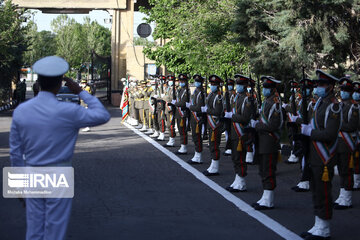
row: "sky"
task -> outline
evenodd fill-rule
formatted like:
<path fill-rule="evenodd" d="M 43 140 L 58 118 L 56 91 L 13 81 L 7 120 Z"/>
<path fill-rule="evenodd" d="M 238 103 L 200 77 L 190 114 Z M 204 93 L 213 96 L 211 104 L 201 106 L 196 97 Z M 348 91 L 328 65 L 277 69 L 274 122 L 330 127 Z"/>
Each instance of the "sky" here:
<path fill-rule="evenodd" d="M 91 20 L 92 21 L 96 21 L 101 25 L 111 30 L 111 23 L 107 23 L 106 24 L 105 19 L 110 19 L 111 17 L 108 12 L 101 10 L 96 10 L 89 12 L 89 14 L 69 14 L 69 17 L 73 18 L 79 23 L 83 23 L 83 21 L 84 17 L 89 16 Z M 50 24 L 52 20 L 56 18 L 60 14 L 44 14 L 37 10 L 33 10 L 34 14 L 33 21 L 37 24 L 38 30 L 39 31 L 48 30 L 46 31 L 51 31 L 51 29 Z M 135 12 L 134 15 L 134 37 L 138 37 L 138 34 L 136 33 L 136 29 L 138 25 L 145 22 L 145 21 L 141 19 L 145 16 L 143 13 L 139 12 Z M 152 41 L 152 37 L 151 36 L 147 39 Z M 154 29 L 154 25 L 152 23 L 152 29 Z"/>

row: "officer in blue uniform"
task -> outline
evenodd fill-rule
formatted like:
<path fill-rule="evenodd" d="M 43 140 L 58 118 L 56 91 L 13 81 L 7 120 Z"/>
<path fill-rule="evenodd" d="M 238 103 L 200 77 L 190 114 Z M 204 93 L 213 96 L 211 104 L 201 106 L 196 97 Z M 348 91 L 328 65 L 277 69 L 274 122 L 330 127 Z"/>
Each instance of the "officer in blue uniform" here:
<path fill-rule="evenodd" d="M 67 78 L 63 79 L 63 75 L 68 71 L 69 67 L 68 63 L 62 58 L 55 56 L 50 56 L 38 60 L 33 66 L 33 70 L 37 73 L 41 90 L 37 96 L 30 100 L 18 106 L 14 111 L 10 134 L 10 158 L 12 166 L 36 166 L 34 167 L 43 166 L 72 166 L 71 160 L 79 130 L 81 128 L 94 126 L 106 123 L 110 119 L 110 115 L 98 99 L 87 92 L 82 90 L 80 86 L 72 80 Z M 26 240 L 43 239 L 59 240 L 65 238 L 71 212 L 72 198 L 28 198 L 26 201 L 26 215 L 27 225 Z M 60 88 L 64 79 L 72 92 L 78 95 L 88 105 L 87 109 L 75 103 L 61 102 L 56 99 L 56 95 Z"/>

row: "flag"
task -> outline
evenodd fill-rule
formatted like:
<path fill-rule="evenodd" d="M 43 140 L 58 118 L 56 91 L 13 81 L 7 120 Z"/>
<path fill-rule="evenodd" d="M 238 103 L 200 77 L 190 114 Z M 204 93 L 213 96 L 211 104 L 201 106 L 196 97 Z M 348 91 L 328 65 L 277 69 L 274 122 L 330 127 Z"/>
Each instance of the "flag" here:
<path fill-rule="evenodd" d="M 127 116 L 128 118 L 129 110 L 129 97 L 128 88 L 127 85 L 124 89 L 122 96 L 120 107 L 120 108 L 122 111 L 122 121 L 126 120 Z"/>

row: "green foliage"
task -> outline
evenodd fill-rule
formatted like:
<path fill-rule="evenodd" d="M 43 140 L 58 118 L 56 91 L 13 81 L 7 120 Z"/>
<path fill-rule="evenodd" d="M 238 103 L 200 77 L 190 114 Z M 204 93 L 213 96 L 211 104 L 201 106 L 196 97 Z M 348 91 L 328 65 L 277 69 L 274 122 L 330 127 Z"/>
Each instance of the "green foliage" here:
<path fill-rule="evenodd" d="M 218 74 L 223 77 L 229 77 L 239 72 L 247 71 L 248 61 L 246 54 L 247 50 L 240 44 L 233 41 L 235 35 L 231 31 L 231 26 L 235 19 L 234 5 L 235 1 L 221 0 L 222 1 L 208 0 L 185 1 L 163 0 L 150 0 L 151 9 L 140 9 L 149 16 L 146 19 L 147 22 L 155 22 L 156 26 L 153 35 L 154 39 L 160 40 L 166 43 L 161 46 L 151 47 L 144 48 L 144 52 L 148 58 L 155 60 L 158 66 L 162 65 L 166 66 L 169 71 L 176 73 L 188 73 L 192 74 L 199 73 L 203 75 Z"/>
<path fill-rule="evenodd" d="M 134 37 L 134 40 L 133 41 L 135 46 L 144 46 L 148 47 L 152 48 L 150 47 L 155 47 L 156 45 L 156 43 L 154 42 L 152 42 L 145 38 L 138 37 Z"/>
<path fill-rule="evenodd" d="M 22 60 L 22 56 L 24 52 L 27 48 L 27 41 L 26 34 L 28 27 L 22 23 L 26 22 L 28 14 L 23 10 L 17 10 L 15 6 L 9 1 L 0 0 L 0 69 L 0 101 L 8 99 L 11 88 L 11 80 L 16 78 L 18 72 L 21 66 L 23 65 Z"/>
<path fill-rule="evenodd" d="M 359 18 L 359 0 L 352 1 L 340 0 L 335 1 L 307 0 L 237 0 L 237 9 L 236 20 L 232 28 L 237 34 L 237 41 L 248 48 L 249 52 L 251 68 L 258 74 L 270 74 L 280 79 L 301 78 L 301 66 L 306 66 L 307 73 L 313 73 L 313 69 L 325 67 L 341 75 L 347 70 L 351 70 L 357 73 L 359 72 L 358 65 L 360 59 L 359 30 L 360 25 Z"/>
<path fill-rule="evenodd" d="M 84 24 L 77 23 L 74 19 L 68 17 L 68 15 L 60 15 L 51 22 L 51 26 L 56 35 L 55 39 L 56 41 L 56 54 L 63 57 L 64 59 L 68 61 L 72 69 L 80 70 L 83 63 L 91 61 L 91 51 L 94 50 L 98 55 L 109 56 L 111 53 L 111 31 L 95 22 L 91 22 L 87 16 Z"/>
<path fill-rule="evenodd" d="M 56 53 L 56 49 L 55 34 L 49 31 L 43 31 L 39 32 L 38 33 L 36 24 L 32 22 L 28 22 L 29 30 L 27 33 L 27 37 L 29 40 L 29 47 L 27 51 L 25 53 L 23 57 L 24 62 L 24 66 L 30 67 L 31 66 L 39 59 L 43 57 L 48 56 L 55 55 Z"/>

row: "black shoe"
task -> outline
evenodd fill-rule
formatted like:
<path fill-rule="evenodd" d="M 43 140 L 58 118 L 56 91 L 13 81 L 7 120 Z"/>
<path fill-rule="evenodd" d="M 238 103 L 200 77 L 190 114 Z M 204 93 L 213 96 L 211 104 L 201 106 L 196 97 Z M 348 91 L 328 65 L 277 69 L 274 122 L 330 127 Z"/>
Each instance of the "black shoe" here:
<path fill-rule="evenodd" d="M 334 203 L 333 206 L 334 209 L 337 210 L 344 210 L 352 208 L 352 205 L 348 206 L 341 205 L 337 203 Z"/>
<path fill-rule="evenodd" d="M 203 164 L 203 162 L 195 162 L 191 160 L 188 160 L 187 163 L 192 165 L 196 165 Z"/>
<path fill-rule="evenodd" d="M 295 186 L 291 188 L 293 191 L 298 192 L 308 192 L 311 190 L 307 189 L 301 188 L 297 186 Z"/>
<path fill-rule="evenodd" d="M 177 155 L 187 155 L 187 152 L 183 153 L 177 151 L 177 152 L 174 153 Z"/>
<path fill-rule="evenodd" d="M 314 235 L 313 236 L 310 232 L 309 235 L 308 235 L 303 239 L 308 240 L 329 240 L 332 238 L 330 237 L 323 237 Z"/>
<path fill-rule="evenodd" d="M 232 155 L 225 152 L 222 154 L 225 156 L 230 156 Z"/>
<path fill-rule="evenodd" d="M 253 203 L 252 206 L 255 210 L 269 210 L 275 208 L 273 207 L 269 207 L 261 205 L 260 205 L 257 203 Z"/>
<path fill-rule="evenodd" d="M 210 173 L 206 170 L 202 173 L 206 176 L 218 176 L 219 175 L 218 171 L 217 173 Z"/>
<path fill-rule="evenodd" d="M 353 188 L 352 191 L 360 191 L 360 188 Z"/>
<path fill-rule="evenodd" d="M 248 190 L 244 189 L 246 190 L 235 189 L 229 186 L 225 188 L 227 189 L 225 190 L 228 190 L 230 192 L 245 192 Z"/>
<path fill-rule="evenodd" d="M 171 148 L 176 146 L 175 145 L 173 146 L 165 144 L 164 143 L 163 147 Z"/>
<path fill-rule="evenodd" d="M 299 162 L 294 162 L 284 161 L 284 163 L 289 164 L 299 164 Z"/>
<path fill-rule="evenodd" d="M 306 231 L 307 232 L 302 232 L 299 236 L 303 238 L 305 238 L 310 235 L 312 234 L 310 233 Z"/>

